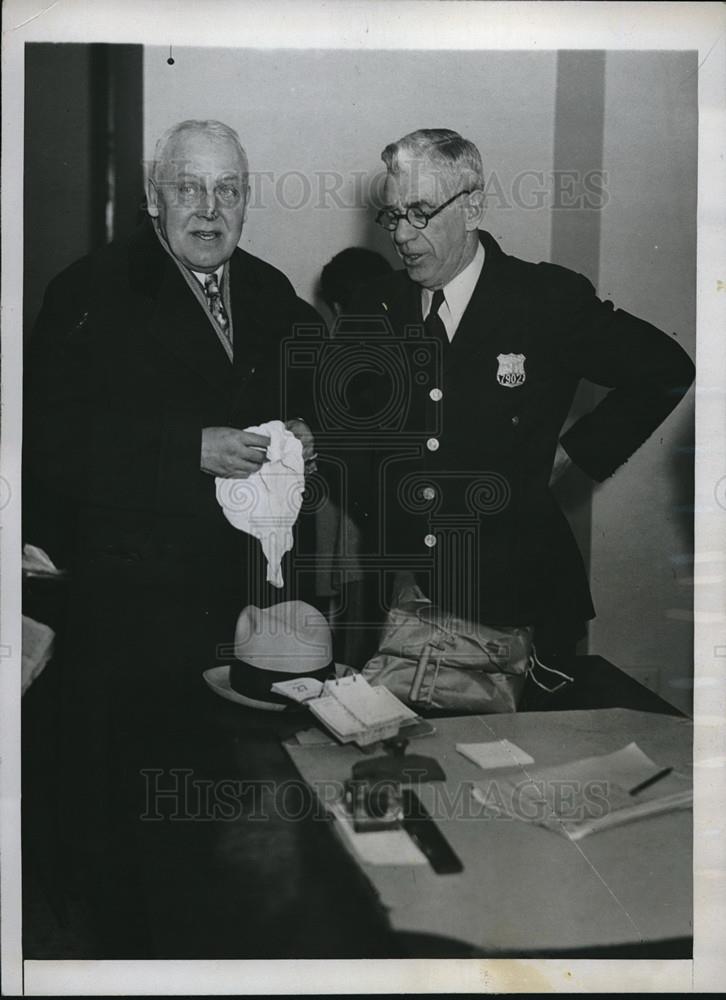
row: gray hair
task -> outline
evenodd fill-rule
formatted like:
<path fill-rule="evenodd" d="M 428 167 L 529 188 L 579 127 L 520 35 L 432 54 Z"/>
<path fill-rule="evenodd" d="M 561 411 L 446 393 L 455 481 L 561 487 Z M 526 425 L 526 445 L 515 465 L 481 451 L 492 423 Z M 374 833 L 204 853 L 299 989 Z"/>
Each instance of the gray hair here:
<path fill-rule="evenodd" d="M 398 159 L 400 152 L 426 160 L 434 166 L 438 167 L 453 181 L 463 180 L 468 188 L 483 190 L 485 185 L 481 155 L 474 143 L 466 139 L 451 129 L 419 129 L 386 146 L 380 155 L 389 173 L 396 174 L 400 168 Z"/>
<path fill-rule="evenodd" d="M 177 123 L 166 130 L 158 140 L 155 148 L 154 157 L 150 166 L 149 177 L 152 182 L 156 181 L 160 164 L 166 160 L 166 153 L 168 148 L 177 137 L 188 132 L 198 132 L 217 138 L 231 141 L 236 148 L 243 166 L 243 175 L 246 180 L 248 173 L 248 162 L 246 152 L 242 146 L 237 132 L 229 126 L 219 121 L 213 120 L 197 120 L 191 119 Z"/>

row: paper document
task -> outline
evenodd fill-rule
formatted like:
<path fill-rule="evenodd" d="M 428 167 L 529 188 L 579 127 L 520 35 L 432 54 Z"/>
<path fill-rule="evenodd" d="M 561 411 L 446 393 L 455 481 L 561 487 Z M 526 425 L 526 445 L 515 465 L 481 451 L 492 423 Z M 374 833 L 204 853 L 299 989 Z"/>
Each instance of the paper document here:
<path fill-rule="evenodd" d="M 42 548 L 27 543 L 23 546 L 22 557 L 22 572 L 27 577 L 54 577 L 58 578 L 66 576 L 65 571 L 57 568 L 49 556 Z"/>
<path fill-rule="evenodd" d="M 513 767 L 520 765 L 529 765 L 534 763 L 534 759 L 526 752 L 508 740 L 502 739 L 497 741 L 477 743 L 456 743 L 456 750 L 479 766 L 484 770 Z"/>
<path fill-rule="evenodd" d="M 323 683 L 316 679 L 303 676 L 295 679 L 272 683 L 271 690 L 274 692 L 285 696 L 298 703 L 304 703 L 310 699 L 319 697 L 323 690 Z"/>
<path fill-rule="evenodd" d="M 692 782 L 688 776 L 672 772 L 650 784 L 646 783 L 663 771 L 662 766 L 653 762 L 634 742 L 613 753 L 545 768 L 529 768 L 526 775 L 501 776 L 488 782 L 480 781 L 472 785 L 472 797 L 489 813 L 503 815 L 540 825 L 576 840 L 595 832 L 665 812 L 690 808 L 692 804 Z"/>
<path fill-rule="evenodd" d="M 26 692 L 43 670 L 49 661 L 53 652 L 55 633 L 50 627 L 22 614 L 22 632 L 21 675 L 22 695 Z"/>

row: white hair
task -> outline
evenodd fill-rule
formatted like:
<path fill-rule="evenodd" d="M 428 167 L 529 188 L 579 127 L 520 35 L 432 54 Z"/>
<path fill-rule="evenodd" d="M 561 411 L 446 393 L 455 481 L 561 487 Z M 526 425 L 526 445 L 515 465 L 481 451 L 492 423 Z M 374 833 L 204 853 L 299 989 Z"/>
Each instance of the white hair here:
<path fill-rule="evenodd" d="M 389 173 L 395 174 L 399 172 L 399 153 L 421 158 L 438 167 L 456 184 L 461 181 L 471 190 L 484 189 L 484 178 L 481 154 L 473 142 L 464 138 L 458 133 L 449 129 L 419 129 L 386 146 L 381 155 Z"/>
<path fill-rule="evenodd" d="M 237 150 L 243 167 L 243 176 L 246 180 L 248 173 L 248 162 L 246 152 L 242 146 L 237 132 L 229 126 L 216 120 L 197 120 L 191 119 L 177 123 L 165 131 L 156 143 L 154 157 L 150 166 L 149 175 L 151 182 L 156 181 L 160 165 L 167 160 L 166 153 L 172 142 L 180 135 L 191 132 L 201 133 L 213 137 L 231 141 Z"/>

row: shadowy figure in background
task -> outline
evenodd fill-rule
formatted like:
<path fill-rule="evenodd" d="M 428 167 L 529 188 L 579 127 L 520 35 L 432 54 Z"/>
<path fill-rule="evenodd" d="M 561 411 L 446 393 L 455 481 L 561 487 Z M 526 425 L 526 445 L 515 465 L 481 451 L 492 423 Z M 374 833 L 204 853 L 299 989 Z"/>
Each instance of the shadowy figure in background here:
<path fill-rule="evenodd" d="M 329 612 L 334 629 L 336 660 L 360 668 L 374 649 L 376 637 L 364 626 L 367 620 L 364 597 L 363 579 L 359 561 L 360 537 L 358 529 L 347 513 L 341 511 L 340 498 L 331 498 L 318 510 L 316 520 L 318 566 L 316 591 L 319 600 L 329 600 Z M 336 321 L 350 314 L 352 302 L 362 287 L 390 273 L 394 269 L 381 254 L 363 247 L 348 247 L 335 255 L 322 269 L 320 280 L 320 295 Z M 330 570 L 330 561 L 335 558 L 337 567 Z"/>
<path fill-rule="evenodd" d="M 350 313 L 351 304 L 358 289 L 365 284 L 389 273 L 393 268 L 381 254 L 363 247 L 348 247 L 337 254 L 325 265 L 321 273 L 320 284 L 320 293 L 327 306 L 336 317 Z"/>

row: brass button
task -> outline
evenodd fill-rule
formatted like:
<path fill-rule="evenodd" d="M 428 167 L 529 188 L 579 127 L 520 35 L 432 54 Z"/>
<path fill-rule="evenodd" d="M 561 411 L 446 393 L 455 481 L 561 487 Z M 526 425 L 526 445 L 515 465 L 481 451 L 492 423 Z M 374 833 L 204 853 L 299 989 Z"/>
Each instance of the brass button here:
<path fill-rule="evenodd" d="M 426 447 L 433 452 L 438 450 L 439 446 L 439 441 L 435 438 L 429 438 L 426 443 Z"/>
<path fill-rule="evenodd" d="M 511 422 L 513 426 L 517 426 L 519 423 L 519 417 L 515 415 L 511 418 Z"/>
<path fill-rule="evenodd" d="M 432 534 L 427 534 L 424 539 L 425 545 L 430 548 L 436 546 L 437 542 L 436 536 Z"/>
<path fill-rule="evenodd" d="M 434 500 L 436 496 L 436 490 L 432 487 L 428 486 L 423 489 L 422 492 L 423 499 L 429 501 Z"/>
<path fill-rule="evenodd" d="M 429 395 L 430 399 L 435 402 L 439 402 L 443 397 L 443 393 L 441 389 L 437 387 L 430 389 Z"/>

